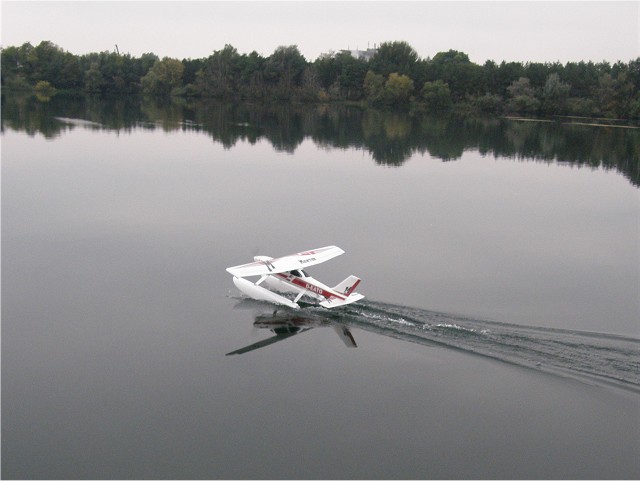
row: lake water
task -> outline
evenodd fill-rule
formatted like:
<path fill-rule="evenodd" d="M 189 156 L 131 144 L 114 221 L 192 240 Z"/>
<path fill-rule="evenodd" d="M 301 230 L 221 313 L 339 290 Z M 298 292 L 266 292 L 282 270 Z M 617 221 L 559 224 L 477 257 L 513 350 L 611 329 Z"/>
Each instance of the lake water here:
<path fill-rule="evenodd" d="M 364 110 L 353 107 L 264 107 L 193 103 L 160 105 L 147 100 L 54 99 L 49 102 L 2 97 L 2 476 L 8 478 L 624 478 L 640 476 L 637 448 L 640 444 L 640 130 L 502 119 L 467 119 Z M 358 289 L 367 300 L 336 312 L 310 306 L 296 312 L 242 299 L 224 268 L 252 260 L 255 254 L 278 256 L 327 245 L 339 245 L 347 254 L 309 270 L 330 286 L 352 273 L 363 279 Z M 344 328 L 359 347 L 345 347 Z"/>

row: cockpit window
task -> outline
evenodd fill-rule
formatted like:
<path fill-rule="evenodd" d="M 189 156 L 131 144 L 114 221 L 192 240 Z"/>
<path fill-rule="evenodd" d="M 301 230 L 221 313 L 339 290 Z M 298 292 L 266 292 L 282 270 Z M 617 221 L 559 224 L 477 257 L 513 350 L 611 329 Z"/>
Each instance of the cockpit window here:
<path fill-rule="evenodd" d="M 295 270 L 290 271 L 290 275 L 291 274 L 297 277 L 308 277 L 308 274 L 303 270 L 302 269 L 298 270 L 297 269 Z"/>

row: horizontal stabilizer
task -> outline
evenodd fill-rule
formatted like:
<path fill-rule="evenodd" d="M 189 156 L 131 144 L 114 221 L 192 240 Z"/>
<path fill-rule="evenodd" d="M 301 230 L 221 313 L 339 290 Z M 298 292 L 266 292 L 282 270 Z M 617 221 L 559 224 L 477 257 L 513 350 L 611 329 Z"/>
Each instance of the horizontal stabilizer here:
<path fill-rule="evenodd" d="M 358 293 L 353 293 L 345 299 L 341 299 L 333 297 L 324 301 L 319 303 L 323 307 L 328 308 L 332 308 L 347 305 L 362 299 L 366 297 Z"/>

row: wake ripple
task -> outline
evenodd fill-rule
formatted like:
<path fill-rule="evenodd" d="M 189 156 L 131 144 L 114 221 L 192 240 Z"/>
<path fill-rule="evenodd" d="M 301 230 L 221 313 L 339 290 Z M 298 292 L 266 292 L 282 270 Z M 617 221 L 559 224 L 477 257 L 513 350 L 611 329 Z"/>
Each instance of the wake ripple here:
<path fill-rule="evenodd" d="M 397 339 L 425 344 L 435 344 L 457 349 L 509 363 L 577 379 L 593 384 L 611 385 L 640 393 L 640 339 L 615 335 L 519 325 L 470 318 L 378 302 L 367 301 L 352 305 L 338 313 L 329 315 L 340 322 Z"/>

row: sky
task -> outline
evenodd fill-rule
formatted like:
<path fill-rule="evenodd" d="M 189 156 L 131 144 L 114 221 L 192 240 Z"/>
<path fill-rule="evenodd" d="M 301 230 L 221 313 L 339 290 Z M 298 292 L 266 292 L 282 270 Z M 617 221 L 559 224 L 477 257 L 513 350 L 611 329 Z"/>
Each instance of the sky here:
<path fill-rule="evenodd" d="M 114 51 L 116 43 L 120 52 L 138 56 L 147 52 L 180 59 L 207 57 L 227 44 L 233 45 L 242 54 L 254 51 L 269 57 L 279 45 L 296 45 L 309 62 L 322 54 L 343 49 L 365 49 L 387 41 L 407 41 L 423 59 L 451 49 L 465 52 L 474 63 L 483 64 L 486 60 L 532 62 L 622 61 L 627 62 L 640 56 L 640 2 L 560 1 L 545 2 L 509 1 L 407 1 L 319 1 L 231 1 L 9 1 L 1 0 L 2 47 L 49 40 L 71 53 L 79 55 L 91 52 Z"/>

